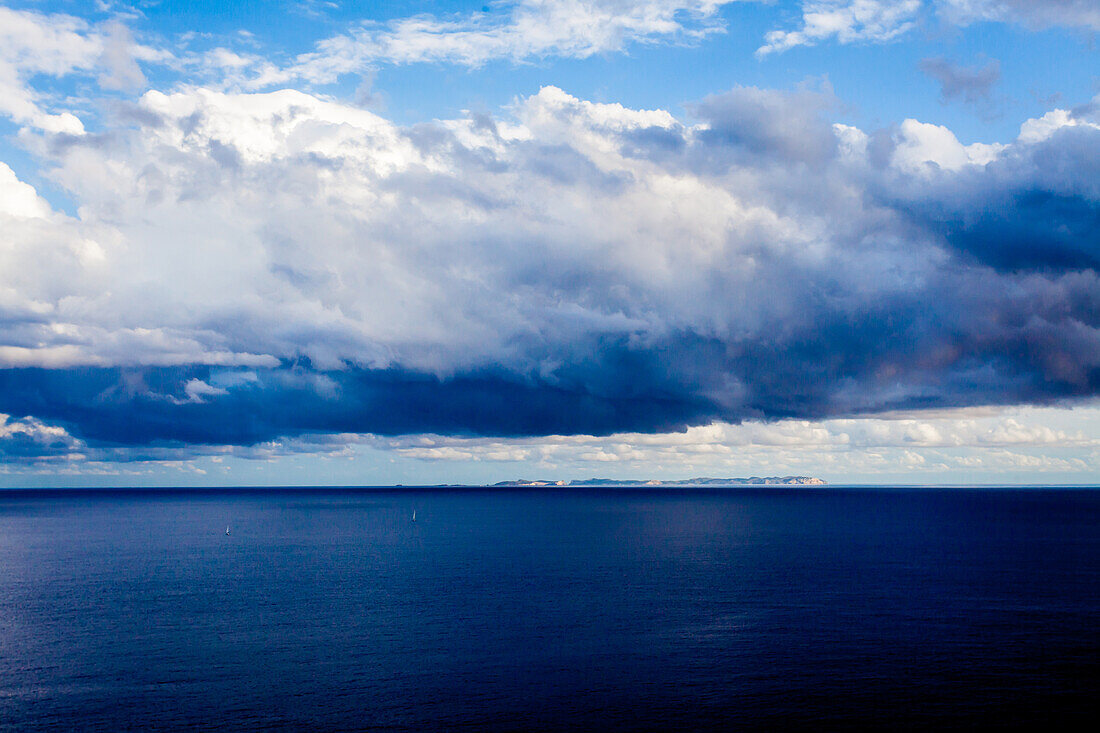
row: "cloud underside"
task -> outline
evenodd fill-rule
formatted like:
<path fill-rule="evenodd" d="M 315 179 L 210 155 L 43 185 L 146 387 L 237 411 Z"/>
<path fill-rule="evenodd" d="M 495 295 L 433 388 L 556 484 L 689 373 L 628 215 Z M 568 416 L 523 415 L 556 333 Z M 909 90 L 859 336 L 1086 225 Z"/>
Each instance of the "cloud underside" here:
<path fill-rule="evenodd" d="M 402 128 L 368 112 L 298 92 L 231 94 L 199 89 L 146 93 L 136 105 L 118 106 L 106 134 L 25 136 L 49 165 L 48 176 L 81 206 L 77 218 L 54 211 L 7 167 L 0 168 L 4 238 L 0 254 L 0 413 L 33 417 L 100 445 L 252 445 L 284 436 L 336 433 L 526 436 L 669 431 L 718 421 L 863 415 L 889 410 L 1064 401 L 1094 397 L 1100 386 L 1100 157 L 1100 127 L 1091 108 L 1054 112 L 1025 124 L 1018 139 L 1003 145 L 961 145 L 947 129 L 908 120 L 895 129 L 867 132 L 828 122 L 834 101 L 827 88 L 780 92 L 741 87 L 696 103 L 692 125 L 665 113 L 589 103 L 549 86 L 498 118 L 478 115 Z"/>

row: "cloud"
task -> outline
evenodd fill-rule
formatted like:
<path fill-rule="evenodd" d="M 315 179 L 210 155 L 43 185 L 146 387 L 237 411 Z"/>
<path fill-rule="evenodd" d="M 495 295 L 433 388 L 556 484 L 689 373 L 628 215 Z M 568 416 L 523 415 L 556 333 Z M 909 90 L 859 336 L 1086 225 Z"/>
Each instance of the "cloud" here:
<path fill-rule="evenodd" d="M 724 93 L 711 96 L 692 106 L 692 111 L 706 122 L 706 128 L 699 133 L 701 140 L 716 143 L 713 147 L 738 149 L 747 157 L 759 154 L 766 158 L 783 158 L 792 162 L 827 161 L 835 157 L 837 144 L 835 132 L 822 121 L 825 113 L 837 105 L 830 86 L 826 83 L 818 90 L 804 86 L 793 93 L 752 87 L 736 87 Z"/>
<path fill-rule="evenodd" d="M 826 41 L 834 41 L 842 44 L 890 42 L 916 28 L 924 15 L 933 12 L 944 22 L 963 26 L 978 22 L 1001 22 L 1022 25 L 1031 29 L 1043 29 L 1057 26 L 1093 30 L 1100 29 L 1100 9 L 1093 0 L 928 0 L 804 0 L 801 4 L 801 25 L 795 30 L 773 30 L 766 34 L 764 44 L 757 50 L 757 56 L 762 57 L 801 46 L 813 46 Z"/>
<path fill-rule="evenodd" d="M 121 21 L 113 20 L 97 25 L 83 19 L 63 14 L 48 14 L 0 6 L 0 116 L 6 116 L 19 125 L 51 133 L 70 135 L 84 135 L 85 123 L 70 109 L 65 109 L 64 95 L 57 86 L 58 81 L 74 77 L 94 77 L 103 89 L 131 91 L 144 85 L 145 77 L 136 61 L 163 63 L 171 59 L 170 53 L 135 43 L 129 30 Z"/>
<path fill-rule="evenodd" d="M 37 191 L 31 186 L 19 180 L 12 169 L 0 161 L 0 214 L 21 219 L 46 217 L 51 211 L 47 202 L 37 195 Z"/>
<path fill-rule="evenodd" d="M 425 435 L 389 438 L 365 435 L 359 439 L 402 456 L 425 461 L 476 461 L 534 466 L 559 478 L 586 477 L 590 472 L 610 470 L 623 475 L 653 477 L 654 466 L 661 466 L 662 476 L 685 477 L 699 470 L 711 475 L 737 475 L 763 469 L 817 475 L 823 471 L 870 475 L 907 474 L 910 481 L 947 471 L 966 472 L 980 467 L 985 472 L 1012 472 L 1024 469 L 1086 474 L 1098 468 L 1088 452 L 1100 448 L 1100 441 L 1087 433 L 1097 416 L 1095 406 L 1072 411 L 1030 408 L 978 413 L 966 409 L 937 414 L 815 421 L 787 420 L 775 422 L 714 423 L 674 433 L 620 433 L 607 436 L 569 435 L 507 439 Z"/>
<path fill-rule="evenodd" d="M 80 70 L 87 70 L 93 67 L 100 52 L 100 44 L 90 36 L 87 23 L 80 19 L 65 15 L 46 15 L 0 7 L 0 113 L 19 123 L 54 132 L 78 134 L 83 132 L 83 126 L 79 119 L 69 112 L 51 113 L 45 108 L 45 95 L 30 85 L 30 79 L 36 75 L 61 76 Z"/>
<path fill-rule="evenodd" d="M 929 184 L 925 190 L 909 199 L 907 206 L 926 227 L 943 232 L 948 244 L 964 255 L 1001 271 L 1063 273 L 1077 272 L 1079 276 L 1092 277 L 1100 265 L 1100 250 L 1095 232 L 1100 218 L 1100 189 L 1095 185 L 1100 163 L 1096 155 L 1100 141 L 1100 128 L 1088 114 L 1077 117 L 1065 115 L 1075 123 L 1056 126 L 1059 115 L 1045 116 L 1043 121 L 1033 121 L 1023 125 L 1020 142 L 994 151 L 983 148 L 977 151 L 980 156 L 991 156 L 983 166 L 960 164 L 958 157 L 940 167 L 957 168 L 957 175 L 950 177 L 928 168 Z"/>
<path fill-rule="evenodd" d="M 62 428 L 30 418 L 15 420 L 0 414 L 0 473 L 65 475 L 105 473 L 138 475 L 165 468 L 204 473 L 203 466 L 256 461 L 269 462 L 304 455 L 353 460 L 368 450 L 419 464 L 476 463 L 493 465 L 491 476 L 512 477 L 533 471 L 544 477 L 572 479 L 600 475 L 630 478 L 791 474 L 824 476 L 834 481 L 846 476 L 913 481 L 967 480 L 968 476 L 1012 476 L 1057 473 L 1065 480 L 1087 480 L 1100 466 L 1100 440 L 1092 436 L 1098 409 L 1095 404 L 1071 410 L 1057 408 L 962 409 L 848 419 L 759 421 L 751 420 L 738 424 L 717 422 L 668 433 L 616 433 L 604 436 L 580 434 L 519 437 L 468 437 L 434 434 L 396 436 L 350 433 L 308 434 L 245 445 L 219 445 L 160 442 L 139 446 L 90 444 L 75 439 Z"/>
<path fill-rule="evenodd" d="M 379 63 L 448 63 L 477 67 L 501 58 L 515 63 L 548 57 L 585 58 L 598 54 L 625 51 L 630 45 L 698 39 L 724 29 L 717 11 L 734 0 L 520 0 L 488 6 L 476 13 L 441 17 L 425 14 L 402 18 L 383 24 L 366 22 L 346 33 L 320 41 L 315 51 L 299 56 L 295 63 L 282 71 L 270 68 L 253 83 L 262 86 L 297 77 L 313 83 L 329 83 L 345 73 L 359 73 Z"/>
<path fill-rule="evenodd" d="M 913 28 L 922 5 L 920 0 L 810 0 L 801 4 L 802 22 L 800 29 L 791 31 L 775 30 L 766 34 L 764 44 L 757 51 L 758 56 L 785 51 L 798 46 L 811 46 L 827 40 L 834 40 L 843 44 L 862 42 L 882 43 L 893 40 Z"/>
<path fill-rule="evenodd" d="M 256 53 L 244 53 L 218 47 L 187 60 L 223 88 L 272 89 L 298 80 L 317 85 L 330 84 L 347 74 L 368 75 L 381 65 L 452 64 L 474 69 L 499 60 L 519 64 L 551 58 L 585 59 L 595 55 L 629 52 L 632 46 L 698 42 L 710 35 L 727 32 L 722 9 L 737 2 L 769 3 L 767 0 L 504 0 L 471 13 L 440 15 L 425 13 L 382 22 L 359 21 L 343 32 L 318 41 L 312 50 L 280 65 Z M 981 21 L 1016 23 L 1033 29 L 1055 26 L 1099 28 L 1100 16 L 1092 0 L 1061 0 L 1038 3 L 1019 0 L 805 0 L 799 3 L 800 21 L 795 29 L 775 29 L 767 32 L 756 55 L 761 58 L 801 46 L 813 46 L 832 41 L 842 44 L 891 42 L 905 35 L 930 16 L 958 26 Z"/>
<path fill-rule="evenodd" d="M 89 445 L 252 445 L 308 434 L 503 436 L 668 432 L 718 421 L 839 418 L 886 411 L 1087 399 L 1100 388 L 1100 317 L 1097 227 L 1100 131 L 1091 108 L 1053 113 L 1024 125 L 1017 141 L 965 147 L 945 128 L 909 120 L 893 130 L 865 131 L 829 123 L 833 100 L 827 87 L 784 92 L 740 87 L 693 105 L 694 123 L 658 111 L 589 102 L 548 86 L 497 118 L 480 115 L 403 127 L 371 112 L 292 90 L 246 95 L 195 88 L 146 93 L 106 135 L 25 135 L 53 181 L 79 203 L 79 218 L 43 210 L 31 187 L 0 170 L 25 203 L 1 216 L 5 240 L 0 252 L 0 410 L 56 424 Z"/>
<path fill-rule="evenodd" d="M 188 402 L 203 404 L 207 398 L 210 398 L 228 394 L 227 390 L 208 384 L 200 379 L 193 378 L 184 384 L 184 392 Z"/>
<path fill-rule="evenodd" d="M 937 0 L 940 11 L 949 21 L 961 24 L 967 24 L 979 21 L 995 21 L 1012 22 L 1039 29 L 1055 26 L 1076 27 L 1100 31 L 1100 9 L 1094 0 L 1044 0 L 1040 3 L 1029 0 Z"/>
<path fill-rule="evenodd" d="M 960 100 L 971 106 L 988 106 L 991 101 L 991 93 L 993 88 L 1001 79 L 1000 61 L 992 60 L 981 67 L 966 67 L 940 57 L 922 59 L 919 65 L 921 70 L 940 84 L 943 102 Z"/>
<path fill-rule="evenodd" d="M 908 173 L 925 177 L 934 176 L 942 171 L 957 172 L 969 169 L 973 166 L 985 166 L 997 160 L 1005 149 L 1005 145 L 976 143 L 964 146 L 948 127 L 907 119 L 899 126 L 891 159 L 893 166 Z"/>
<path fill-rule="evenodd" d="M 83 447 L 82 443 L 71 436 L 62 428 L 46 424 L 33 418 L 14 419 L 9 415 L 0 413 L 0 464 L 31 464 L 46 461 L 69 460 L 79 460 L 85 457 L 79 452 Z"/>
<path fill-rule="evenodd" d="M 105 89 L 132 91 L 142 88 L 146 83 L 146 79 L 133 55 L 133 38 L 128 28 L 119 21 L 111 21 L 104 28 L 106 35 L 99 63 L 106 70 L 98 77 L 99 85 Z"/>

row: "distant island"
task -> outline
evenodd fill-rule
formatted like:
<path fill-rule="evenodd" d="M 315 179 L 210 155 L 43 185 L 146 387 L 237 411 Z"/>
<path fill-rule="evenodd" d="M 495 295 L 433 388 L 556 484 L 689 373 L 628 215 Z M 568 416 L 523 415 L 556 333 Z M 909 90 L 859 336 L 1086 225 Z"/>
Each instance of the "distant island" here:
<path fill-rule="evenodd" d="M 572 487 L 663 487 L 686 486 L 732 486 L 757 485 L 818 486 L 828 484 L 823 479 L 805 476 L 761 477 L 754 476 L 745 478 L 720 478 L 702 477 L 679 480 L 670 480 L 648 479 L 627 480 L 603 478 L 595 478 L 569 481 L 557 480 L 514 480 L 495 483 L 491 487 L 547 487 L 551 486 Z"/>

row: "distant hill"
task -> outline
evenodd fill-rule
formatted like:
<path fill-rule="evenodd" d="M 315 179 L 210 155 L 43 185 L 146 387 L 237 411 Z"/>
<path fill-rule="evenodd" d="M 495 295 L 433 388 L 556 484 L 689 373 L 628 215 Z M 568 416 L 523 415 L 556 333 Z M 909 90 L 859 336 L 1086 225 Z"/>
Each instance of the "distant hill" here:
<path fill-rule="evenodd" d="M 640 479 L 634 480 L 625 480 L 605 478 L 595 478 L 569 481 L 540 479 L 534 480 L 523 479 L 498 482 L 492 487 L 539 487 L 550 486 L 573 487 L 655 487 L 678 486 L 731 486 L 754 485 L 786 485 L 799 486 L 828 484 L 823 479 L 805 476 L 761 477 L 754 476 L 745 478 L 723 478 L 701 477 L 679 480 Z"/>

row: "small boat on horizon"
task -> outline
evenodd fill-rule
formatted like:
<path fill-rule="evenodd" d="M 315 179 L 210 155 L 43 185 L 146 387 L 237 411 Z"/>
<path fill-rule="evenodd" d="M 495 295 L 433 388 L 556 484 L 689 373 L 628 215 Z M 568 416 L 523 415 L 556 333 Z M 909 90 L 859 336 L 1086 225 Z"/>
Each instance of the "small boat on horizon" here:
<path fill-rule="evenodd" d="M 416 510 L 414 509 L 412 513 L 412 522 L 416 523 Z"/>

